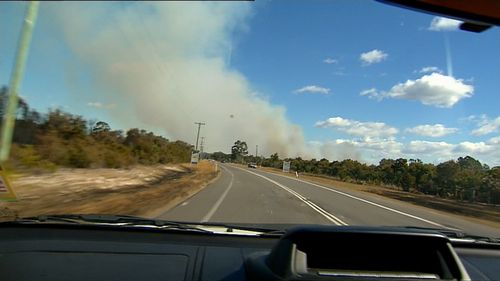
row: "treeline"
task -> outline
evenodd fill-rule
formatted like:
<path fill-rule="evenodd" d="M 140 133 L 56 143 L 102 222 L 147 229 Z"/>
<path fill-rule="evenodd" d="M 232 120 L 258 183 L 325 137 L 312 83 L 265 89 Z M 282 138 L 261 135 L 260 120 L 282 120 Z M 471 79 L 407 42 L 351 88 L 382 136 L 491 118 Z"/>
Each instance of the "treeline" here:
<path fill-rule="evenodd" d="M 9 165 L 19 168 L 39 168 L 52 170 L 60 166 L 78 168 L 96 168 L 100 167 L 115 168 L 125 167 L 135 164 L 143 164 L 147 165 L 171 163 L 189 162 L 192 149 L 192 145 L 179 141 L 172 141 L 147 131 L 135 128 L 125 132 L 120 130 L 112 130 L 106 122 L 87 120 L 80 116 L 68 113 L 58 109 L 52 110 L 45 114 L 40 113 L 29 107 L 24 100 L 20 99 L 16 117 L 16 122 L 13 137 L 13 143 Z M 0 116 L 3 116 L 7 90 L 4 86 L 0 91 Z"/>
<path fill-rule="evenodd" d="M 284 161 L 290 161 L 290 167 L 292 171 L 329 176 L 343 181 L 361 184 L 367 184 L 391 187 L 410 192 L 416 192 L 464 201 L 500 204 L 500 167 L 491 168 L 470 156 L 460 157 L 456 160 L 450 160 L 436 165 L 429 163 L 424 163 L 418 159 L 383 159 L 376 165 L 370 165 L 349 159 L 338 161 L 330 161 L 326 159 L 316 160 L 304 160 L 299 157 L 294 159 L 280 159 L 277 153 L 267 157 L 244 156 L 245 162 L 256 162 L 263 167 L 272 167 L 281 169 Z M 221 152 L 211 154 L 212 159 L 231 161 L 231 154 L 225 154 Z"/>

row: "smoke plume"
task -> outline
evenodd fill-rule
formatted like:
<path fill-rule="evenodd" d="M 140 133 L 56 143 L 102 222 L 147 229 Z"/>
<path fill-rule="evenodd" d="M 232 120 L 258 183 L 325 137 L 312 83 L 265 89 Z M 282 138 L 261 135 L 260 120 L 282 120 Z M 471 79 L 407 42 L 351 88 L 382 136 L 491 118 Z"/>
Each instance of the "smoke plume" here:
<path fill-rule="evenodd" d="M 235 34 L 245 32 L 248 28 L 245 24 L 253 13 L 249 3 L 192 2 L 184 3 L 163 2 L 157 3 L 67 3 L 61 4 L 52 4 L 47 7 L 56 26 L 60 28 L 65 42 L 80 63 L 90 72 L 94 97 L 98 97 L 105 103 L 112 103 L 116 106 L 108 110 L 118 124 L 126 128 L 144 124 L 151 127 L 162 129 L 169 138 L 183 140 L 189 143 L 195 143 L 196 131 L 194 122 L 205 121 L 201 135 L 205 136 L 208 151 L 228 151 L 236 139 L 247 141 L 251 152 L 259 144 L 259 154 L 268 155 L 277 151 L 280 156 L 313 156 L 311 149 L 307 147 L 301 128 L 286 119 L 285 108 L 270 104 L 262 94 L 256 93 L 243 75 L 228 65 L 233 48 Z"/>

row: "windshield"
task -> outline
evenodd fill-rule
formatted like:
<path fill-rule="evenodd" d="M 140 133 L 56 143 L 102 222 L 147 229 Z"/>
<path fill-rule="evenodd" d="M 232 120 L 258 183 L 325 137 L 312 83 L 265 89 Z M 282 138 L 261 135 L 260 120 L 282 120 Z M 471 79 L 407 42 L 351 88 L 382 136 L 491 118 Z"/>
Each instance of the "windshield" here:
<path fill-rule="evenodd" d="M 3 221 L 42 215 L 73 214 L 128 215 L 181 222 L 249 224 L 279 229 L 299 224 L 383 226 L 407 226 L 456 230 L 492 237 L 500 237 L 500 78 L 500 31 L 495 26 L 480 33 L 459 30 L 460 21 L 391 6 L 375 1 L 259 1 L 251 2 L 142 2 L 40 3 L 37 10 L 28 2 L 0 2 L 0 107 L 2 119 L 2 155 L 9 156 L 1 162 L 0 213 Z"/>

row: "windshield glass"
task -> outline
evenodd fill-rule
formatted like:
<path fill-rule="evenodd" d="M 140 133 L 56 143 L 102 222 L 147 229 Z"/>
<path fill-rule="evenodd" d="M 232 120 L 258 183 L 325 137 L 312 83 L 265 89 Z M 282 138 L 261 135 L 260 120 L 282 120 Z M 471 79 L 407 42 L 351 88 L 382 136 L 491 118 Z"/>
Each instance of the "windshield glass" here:
<path fill-rule="evenodd" d="M 41 3 L 29 13 L 30 2 L 0 2 L 0 107 L 2 119 L 2 153 L 10 156 L 1 162 L 0 209 L 2 220 L 45 215 L 70 214 L 129 215 L 182 222 L 250 224 L 280 229 L 299 224 L 406 226 L 460 230 L 473 234 L 500 238 L 500 78 L 499 28 L 494 27 L 478 33 L 459 30 L 460 21 L 370 1 L 258 1 L 252 2 L 139 2 Z M 24 70 L 22 53 L 26 55 Z"/>

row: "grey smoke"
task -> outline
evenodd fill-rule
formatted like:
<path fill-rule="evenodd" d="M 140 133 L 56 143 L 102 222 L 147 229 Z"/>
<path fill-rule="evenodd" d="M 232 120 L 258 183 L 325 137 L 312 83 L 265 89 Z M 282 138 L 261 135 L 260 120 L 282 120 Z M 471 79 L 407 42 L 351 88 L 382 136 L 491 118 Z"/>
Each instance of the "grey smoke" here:
<path fill-rule="evenodd" d="M 306 144 L 302 129 L 287 120 L 284 107 L 271 104 L 262 93 L 257 93 L 243 75 L 229 66 L 230 57 L 237 47 L 233 46 L 235 34 L 241 34 L 248 30 L 247 22 L 253 13 L 250 3 L 193 2 L 181 3 L 166 2 L 86 3 L 66 3 L 46 4 L 46 16 L 53 18 L 53 28 L 61 32 L 61 36 L 81 65 L 91 71 L 92 91 L 88 98 L 116 106 L 107 110 L 122 127 L 127 128 L 144 125 L 148 127 L 161 129 L 169 138 L 183 140 L 190 143 L 195 141 L 195 121 L 202 121 L 206 123 L 202 130 L 209 151 L 228 151 L 236 139 L 246 140 L 250 148 L 258 144 L 260 154 L 267 155 L 276 152 L 283 157 L 321 157 L 325 154 L 349 157 L 350 147 L 339 153 L 333 153 L 330 148 L 320 148 Z"/>
<path fill-rule="evenodd" d="M 194 142 L 194 121 L 203 121 L 208 124 L 202 131 L 211 150 L 227 150 L 236 139 L 246 140 L 250 144 L 259 144 L 263 153 L 299 154 L 304 152 L 304 140 L 301 129 L 286 121 L 284 108 L 271 105 L 259 94 L 254 92 L 244 77 L 226 64 L 231 51 L 233 32 L 244 31 L 247 18 L 252 14 L 248 3 L 82 3 L 65 3 L 48 6 L 55 25 L 61 28 L 66 42 L 81 64 L 87 66 L 93 74 L 94 95 L 102 99 L 115 102 L 117 109 L 109 111 L 123 127 L 139 126 L 143 123 L 149 126 L 162 129 L 171 138 Z"/>

